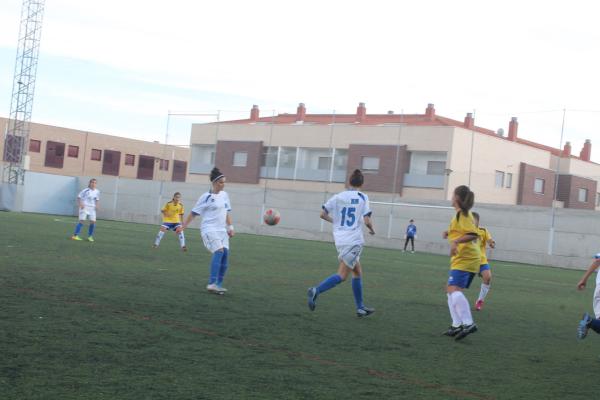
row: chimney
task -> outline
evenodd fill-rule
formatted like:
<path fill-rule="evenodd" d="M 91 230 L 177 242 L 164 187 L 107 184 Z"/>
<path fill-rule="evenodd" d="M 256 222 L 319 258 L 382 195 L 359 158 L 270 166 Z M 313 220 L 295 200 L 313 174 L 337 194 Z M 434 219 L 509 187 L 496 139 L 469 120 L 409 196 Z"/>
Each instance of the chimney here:
<path fill-rule="evenodd" d="M 512 117 L 510 122 L 509 123 L 508 140 L 512 141 L 516 141 L 517 137 L 518 129 L 518 124 L 517 117 Z"/>
<path fill-rule="evenodd" d="M 390 110 L 386 113 L 389 115 L 394 115 L 394 111 L 392 110 Z"/>
<path fill-rule="evenodd" d="M 425 113 L 425 117 L 426 116 L 428 120 L 433 121 L 435 118 L 435 111 L 434 104 L 430 103 L 427 106 Z"/>
<path fill-rule="evenodd" d="M 359 122 L 364 122 L 366 117 L 366 108 L 365 103 L 363 103 L 361 102 L 357 108 L 357 114 L 356 121 Z"/>
<path fill-rule="evenodd" d="M 564 146 L 561 156 L 564 157 L 570 157 L 572 152 L 571 142 L 567 141 Z"/>
<path fill-rule="evenodd" d="M 306 112 L 305 104 L 300 102 L 297 108 L 296 120 L 297 122 L 305 120 Z"/>
<path fill-rule="evenodd" d="M 580 158 L 585 161 L 590 161 L 591 155 L 591 140 L 587 138 L 582 149 L 580 153 Z"/>
<path fill-rule="evenodd" d="M 467 129 L 473 129 L 474 127 L 474 123 L 473 114 L 471 113 L 467 113 L 465 118 L 464 121 L 464 127 Z"/>
<path fill-rule="evenodd" d="M 253 105 L 250 114 L 250 120 L 255 122 L 259 120 L 259 110 L 258 105 Z"/>

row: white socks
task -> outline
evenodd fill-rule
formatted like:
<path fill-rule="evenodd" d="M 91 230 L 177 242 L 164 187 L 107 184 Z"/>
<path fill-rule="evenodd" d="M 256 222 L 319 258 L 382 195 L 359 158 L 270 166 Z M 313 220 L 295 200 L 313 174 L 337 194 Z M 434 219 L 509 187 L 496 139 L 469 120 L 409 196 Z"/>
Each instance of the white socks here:
<path fill-rule="evenodd" d="M 452 327 L 457 327 L 461 326 L 461 321 L 456 311 L 451 298 L 450 294 L 447 294 L 447 298 L 448 304 L 449 309 L 452 320 Z"/>
<path fill-rule="evenodd" d="M 163 237 L 165 232 L 161 231 L 159 231 L 156 237 L 154 245 L 157 246 L 159 245 Z"/>
<path fill-rule="evenodd" d="M 180 244 L 180 247 L 185 247 L 185 237 L 183 231 L 179 233 L 178 236 Z"/>
<path fill-rule="evenodd" d="M 470 308 L 469 302 L 461 291 L 455 291 L 448 295 L 449 301 L 449 307 L 452 303 L 455 312 L 461 325 L 469 325 L 473 324 L 473 320 Z M 454 321 L 454 314 L 453 317 L 453 323 Z M 452 316 L 452 310 L 451 313 Z"/>
<path fill-rule="evenodd" d="M 490 286 L 491 285 L 482 283 L 478 300 L 479 300 L 483 301 L 487 295 L 490 289 Z"/>

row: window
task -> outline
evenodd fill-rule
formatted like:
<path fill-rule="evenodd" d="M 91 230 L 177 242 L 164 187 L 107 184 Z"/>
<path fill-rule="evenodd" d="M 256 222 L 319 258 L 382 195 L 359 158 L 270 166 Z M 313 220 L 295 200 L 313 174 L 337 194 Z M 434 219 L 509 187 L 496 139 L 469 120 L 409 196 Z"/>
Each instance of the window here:
<path fill-rule="evenodd" d="M 600 193 L 597 193 L 596 198 L 596 207 L 600 207 Z"/>
<path fill-rule="evenodd" d="M 236 167 L 245 167 L 247 166 L 247 162 L 248 154 L 247 152 L 234 152 L 233 159 L 233 166 Z"/>
<path fill-rule="evenodd" d="M 535 178 L 534 185 L 534 192 L 538 194 L 544 194 L 545 186 L 545 180 L 540 178 Z"/>
<path fill-rule="evenodd" d="M 277 161 L 278 147 L 264 147 L 263 150 L 262 161 L 261 165 L 264 167 L 268 167 L 272 168 L 276 167 L 277 163 Z"/>
<path fill-rule="evenodd" d="M 320 170 L 329 170 L 331 166 L 331 157 L 324 157 L 322 156 L 318 158 L 318 164 L 317 168 Z"/>
<path fill-rule="evenodd" d="M 161 159 L 160 158 L 159 166 L 159 170 L 162 170 L 167 171 L 169 167 L 169 160 Z"/>
<path fill-rule="evenodd" d="M 91 160 L 98 161 L 102 160 L 101 159 L 102 154 L 102 150 L 96 149 L 92 149 L 91 152 Z"/>
<path fill-rule="evenodd" d="M 130 154 L 126 154 L 125 159 L 125 165 L 134 166 L 135 164 L 135 155 Z"/>
<path fill-rule="evenodd" d="M 192 144 L 191 149 L 189 171 L 191 173 L 198 173 L 205 174 L 209 173 L 214 166 L 216 146 L 212 145 Z M 139 166 L 139 160 L 138 163 Z"/>
<path fill-rule="evenodd" d="M 504 181 L 505 173 L 501 171 L 495 171 L 495 186 L 496 188 L 500 188 L 504 187 Z"/>
<path fill-rule="evenodd" d="M 379 168 L 379 158 L 377 157 L 370 157 L 366 156 L 368 157 L 362 157 L 361 165 L 361 169 L 366 172 L 378 172 Z"/>
<path fill-rule="evenodd" d="M 78 158 L 79 148 L 79 146 L 68 145 L 68 157 L 74 158 Z"/>
<path fill-rule="evenodd" d="M 34 152 L 39 153 L 41 148 L 41 141 L 37 140 L 30 139 L 29 146 L 29 152 Z"/>
<path fill-rule="evenodd" d="M 512 179 L 513 175 L 512 173 L 508 173 L 506 174 L 505 187 L 507 188 L 511 188 L 512 186 Z"/>
<path fill-rule="evenodd" d="M 446 163 L 443 161 L 428 161 L 427 164 L 427 175 L 444 175 L 445 173 L 445 167 Z"/>
<path fill-rule="evenodd" d="M 586 188 L 579 188 L 578 193 L 578 201 L 580 202 L 587 203 L 588 199 L 588 189 Z"/>

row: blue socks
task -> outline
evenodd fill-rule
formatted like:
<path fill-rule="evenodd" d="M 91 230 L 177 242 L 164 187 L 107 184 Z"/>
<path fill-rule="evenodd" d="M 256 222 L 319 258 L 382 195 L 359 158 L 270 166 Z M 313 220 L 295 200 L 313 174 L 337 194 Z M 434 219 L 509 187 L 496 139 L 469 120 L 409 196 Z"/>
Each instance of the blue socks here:
<path fill-rule="evenodd" d="M 590 324 L 590 328 L 595 331 L 595 332 L 600 334 L 600 319 L 593 318 Z"/>
<path fill-rule="evenodd" d="M 362 281 L 362 277 L 357 277 L 359 278 L 353 278 L 352 281 L 352 288 L 357 309 L 360 309 L 364 307 L 363 300 Z"/>
<path fill-rule="evenodd" d="M 334 287 L 343 281 L 341 278 L 338 274 L 334 274 L 327 278 L 318 285 L 316 289 L 318 294 L 322 293 Z"/>
<path fill-rule="evenodd" d="M 225 253 L 222 249 L 219 251 L 215 251 L 212 256 L 210 267 L 210 274 L 208 284 L 214 284 L 217 282 L 217 278 L 219 274 L 222 264 L 222 260 Z"/>
<path fill-rule="evenodd" d="M 89 237 L 93 236 L 94 231 L 95 227 L 95 224 L 90 224 L 88 230 L 88 235 Z"/>
<path fill-rule="evenodd" d="M 76 226 L 74 233 L 75 236 L 78 236 L 80 233 L 81 229 L 83 226 L 84 225 L 80 222 L 78 222 L 78 224 Z"/>
<path fill-rule="evenodd" d="M 220 268 L 218 273 L 217 284 L 219 286 L 221 286 L 228 268 L 228 256 L 229 252 L 227 248 L 223 248 L 223 255 L 222 255 Z"/>

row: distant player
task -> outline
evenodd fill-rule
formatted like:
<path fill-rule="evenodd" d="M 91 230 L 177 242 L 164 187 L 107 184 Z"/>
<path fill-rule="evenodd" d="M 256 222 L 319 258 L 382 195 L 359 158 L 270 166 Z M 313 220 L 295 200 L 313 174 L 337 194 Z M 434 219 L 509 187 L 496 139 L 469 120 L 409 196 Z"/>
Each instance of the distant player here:
<path fill-rule="evenodd" d="M 417 232 L 417 228 L 415 224 L 413 219 L 410 219 L 409 224 L 407 227 L 405 237 L 405 242 L 403 252 L 405 252 L 407 248 L 407 246 L 410 240 L 412 251 L 410 252 L 414 253 L 415 252 L 415 248 L 414 241 L 416 237 Z"/>
<path fill-rule="evenodd" d="M 480 217 L 478 213 L 472 212 L 475 222 L 478 229 L 479 237 L 479 242 L 481 254 L 481 264 L 479 270 L 479 274 L 483 281 L 481 285 L 479 297 L 475 304 L 475 310 L 479 311 L 483 308 L 484 301 L 490 289 L 492 275 L 490 266 L 488 262 L 486 250 L 488 244 L 491 249 L 495 248 L 495 242 L 490 233 L 486 228 L 480 227 L 479 220 L 480 222 Z"/>
<path fill-rule="evenodd" d="M 450 251 L 451 259 L 449 276 L 447 287 L 448 304 L 452 320 L 452 324 L 444 334 L 453 337 L 457 340 L 461 340 L 468 335 L 477 331 L 477 327 L 473 320 L 468 300 L 463 293 L 463 289 L 469 288 L 475 274 L 479 272 L 481 261 L 481 253 L 477 242 L 478 230 L 474 220 L 473 215 L 470 211 L 474 203 L 474 194 L 466 185 L 455 187 L 452 202 L 457 214 L 452 218 L 449 228 L 443 235 L 449 241 L 451 246 Z"/>
<path fill-rule="evenodd" d="M 596 285 L 593 298 L 593 307 L 595 318 L 592 318 L 588 313 L 584 313 L 582 319 L 579 323 L 577 331 L 577 335 L 578 339 L 584 339 L 587 335 L 589 328 L 600 334 L 600 272 L 596 277 Z M 583 290 L 586 286 L 587 280 L 600 266 L 600 253 L 597 253 L 594 260 L 585 273 L 577 285 L 578 290 Z"/>
<path fill-rule="evenodd" d="M 99 197 L 100 192 L 96 187 L 97 183 L 97 179 L 90 179 L 89 183 L 87 188 L 83 190 L 78 194 L 77 199 L 79 210 L 79 221 L 71 238 L 73 240 L 79 241 L 83 240 L 79 235 L 84 223 L 88 217 L 90 221 L 88 231 L 88 241 L 94 242 L 94 237 L 93 237 L 96 221 L 96 213 L 98 209 Z"/>
<path fill-rule="evenodd" d="M 362 317 L 372 314 L 375 310 L 364 305 L 363 300 L 362 277 L 362 269 L 360 261 L 360 256 L 363 248 L 364 240 L 362 229 L 363 221 L 371 236 L 375 234 L 371 220 L 371 213 L 368 197 L 358 190 L 363 184 L 364 180 L 362 172 L 356 169 L 349 178 L 350 189 L 337 194 L 331 198 L 323 205 L 320 217 L 333 224 L 333 232 L 334 240 L 338 253 L 339 264 L 337 273 L 332 275 L 323 281 L 318 286 L 309 288 L 308 293 L 308 306 L 311 311 L 315 309 L 317 296 L 345 281 L 350 271 L 352 274 L 352 287 L 355 301 L 357 316 Z"/>
<path fill-rule="evenodd" d="M 212 187 L 210 191 L 201 195 L 194 207 L 179 230 L 181 233 L 187 227 L 196 216 L 200 215 L 202 219 L 201 224 L 201 235 L 205 246 L 212 255 L 207 290 L 212 293 L 223 294 L 227 291 L 222 285 L 226 273 L 228 268 L 229 246 L 229 238 L 234 236 L 234 228 L 232 224 L 231 211 L 231 204 L 227 193 L 223 190 L 225 185 L 226 178 L 217 168 L 213 168 L 210 174 L 210 178 Z"/>
<path fill-rule="evenodd" d="M 163 216 L 161 225 L 153 246 L 153 247 L 157 249 L 166 231 L 171 230 L 176 232 L 178 236 L 182 251 L 187 251 L 185 243 L 185 237 L 183 231 L 177 233 L 178 229 L 181 225 L 184 213 L 184 207 L 180 200 L 182 195 L 178 192 L 175 192 L 171 201 L 167 202 L 161 210 Z"/>

